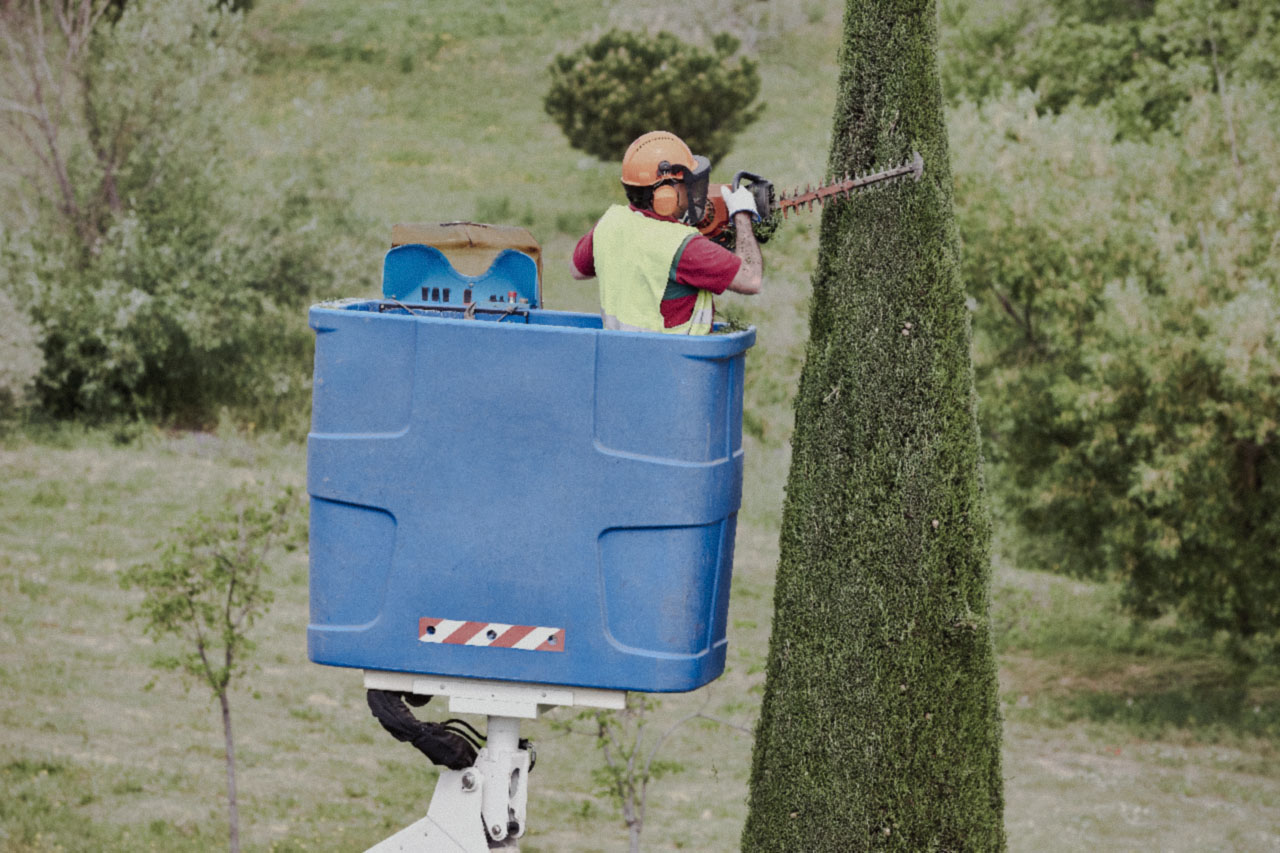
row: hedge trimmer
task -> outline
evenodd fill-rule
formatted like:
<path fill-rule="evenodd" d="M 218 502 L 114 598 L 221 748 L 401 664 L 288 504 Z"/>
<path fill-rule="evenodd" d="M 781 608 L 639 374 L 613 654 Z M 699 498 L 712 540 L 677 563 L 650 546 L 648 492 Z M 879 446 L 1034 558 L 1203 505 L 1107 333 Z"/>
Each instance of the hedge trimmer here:
<path fill-rule="evenodd" d="M 834 198 L 842 198 L 867 188 L 908 177 L 918 181 L 924 169 L 923 157 L 914 151 L 912 157 L 901 165 L 863 175 L 845 176 L 842 180 L 777 196 L 772 183 L 759 175 L 745 171 L 737 171 L 729 188 L 736 190 L 745 180 L 753 193 L 760 219 L 753 224 L 753 232 L 760 243 L 766 242 L 791 211 L 809 210 Z M 708 188 L 706 211 L 702 219 L 696 226 L 702 234 L 729 248 L 734 248 L 735 230 L 720 192 L 721 185 L 713 185 Z"/>

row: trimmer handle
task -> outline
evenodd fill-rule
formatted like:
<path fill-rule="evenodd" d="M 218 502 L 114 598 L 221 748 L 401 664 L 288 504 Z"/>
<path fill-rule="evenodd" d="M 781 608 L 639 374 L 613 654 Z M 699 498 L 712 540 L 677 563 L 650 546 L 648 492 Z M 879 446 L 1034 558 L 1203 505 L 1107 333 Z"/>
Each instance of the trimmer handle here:
<path fill-rule="evenodd" d="M 731 185 L 715 184 L 709 187 L 706 210 L 703 219 L 696 226 L 701 233 L 728 249 L 733 249 L 736 241 L 735 229 L 727 211 L 727 207 L 721 195 L 721 187 L 738 190 L 744 181 L 749 185 L 760 219 L 752 223 L 752 230 L 758 243 L 765 243 L 772 234 L 780 220 L 779 211 L 772 183 L 761 176 L 747 171 L 738 171 L 734 177 Z"/>
<path fill-rule="evenodd" d="M 739 171 L 733 176 L 732 189 L 737 190 L 744 180 L 748 181 L 755 200 L 756 208 L 761 219 L 769 218 L 776 210 L 776 202 L 772 183 L 760 175 L 747 171 Z"/>

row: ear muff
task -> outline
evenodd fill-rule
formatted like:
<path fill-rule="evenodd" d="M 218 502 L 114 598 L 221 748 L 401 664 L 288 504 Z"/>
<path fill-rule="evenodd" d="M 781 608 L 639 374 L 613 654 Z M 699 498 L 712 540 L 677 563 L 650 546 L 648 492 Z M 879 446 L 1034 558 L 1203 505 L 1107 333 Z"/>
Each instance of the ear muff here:
<path fill-rule="evenodd" d="M 672 217 L 678 212 L 679 202 L 678 193 L 674 185 L 667 184 L 656 187 L 653 192 L 652 210 L 660 216 Z"/>

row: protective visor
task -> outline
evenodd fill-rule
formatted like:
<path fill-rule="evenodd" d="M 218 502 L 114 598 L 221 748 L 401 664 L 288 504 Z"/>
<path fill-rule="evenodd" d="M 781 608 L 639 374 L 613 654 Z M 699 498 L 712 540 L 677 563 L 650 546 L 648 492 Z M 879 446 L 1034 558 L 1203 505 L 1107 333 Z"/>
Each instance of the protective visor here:
<path fill-rule="evenodd" d="M 700 222 L 705 214 L 711 164 L 707 157 L 694 154 L 694 168 L 690 169 L 682 164 L 674 164 L 668 167 L 669 173 L 677 175 L 686 188 L 688 200 L 688 208 L 683 218 L 685 222 L 691 224 Z"/>

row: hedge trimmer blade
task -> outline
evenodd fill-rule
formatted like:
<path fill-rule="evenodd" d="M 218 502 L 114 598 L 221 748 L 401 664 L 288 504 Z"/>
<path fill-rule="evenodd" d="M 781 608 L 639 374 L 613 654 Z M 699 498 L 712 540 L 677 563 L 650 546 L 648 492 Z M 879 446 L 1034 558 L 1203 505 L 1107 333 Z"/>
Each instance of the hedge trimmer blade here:
<path fill-rule="evenodd" d="M 853 193 L 874 185 L 899 179 L 909 176 L 918 181 L 923 172 L 924 164 L 920 152 L 913 152 L 912 158 L 899 166 L 860 176 L 845 176 L 843 180 L 813 188 L 808 187 L 802 192 L 798 190 L 789 195 L 783 194 L 778 200 L 778 208 L 786 218 L 791 210 L 810 209 L 816 204 L 821 205 L 832 198 L 847 197 Z"/>
<path fill-rule="evenodd" d="M 765 243 L 771 236 L 791 210 L 811 209 L 816 204 L 820 206 L 830 199 L 848 197 L 852 193 L 907 177 L 917 181 L 923 175 L 924 161 L 919 152 L 913 151 L 911 158 L 899 166 L 860 176 L 846 176 L 841 180 L 815 188 L 811 187 L 778 197 L 771 182 L 759 175 L 744 171 L 736 172 L 732 184 L 716 184 L 710 186 L 704 215 L 695 227 L 703 234 L 726 248 L 733 250 L 736 244 L 736 231 L 721 193 L 723 188 L 736 190 L 745 185 L 750 187 L 759 217 L 752 225 L 752 231 L 758 243 Z"/>

